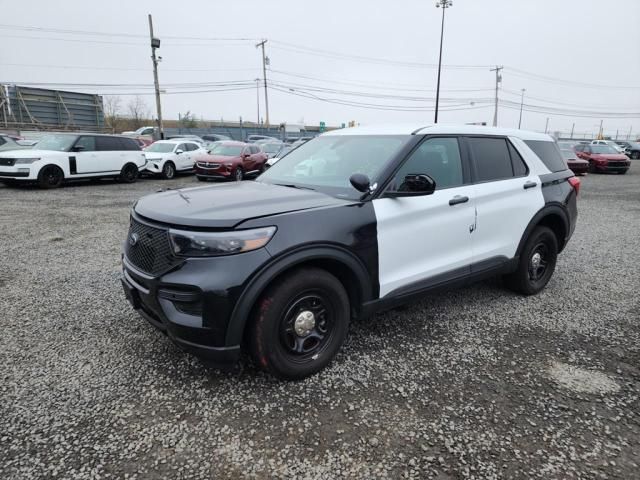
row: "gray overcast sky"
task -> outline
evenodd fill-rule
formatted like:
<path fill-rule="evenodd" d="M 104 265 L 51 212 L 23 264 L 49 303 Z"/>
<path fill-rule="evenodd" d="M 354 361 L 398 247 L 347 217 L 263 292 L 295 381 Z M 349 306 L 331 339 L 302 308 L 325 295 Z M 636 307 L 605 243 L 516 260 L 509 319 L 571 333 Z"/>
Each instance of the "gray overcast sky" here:
<path fill-rule="evenodd" d="M 168 37 L 266 38 L 272 71 L 267 75 L 281 91 L 269 90 L 271 124 L 281 122 L 317 124 L 321 119 L 334 126 L 352 119 L 362 124 L 397 122 L 433 122 L 433 112 L 379 110 L 325 102 L 295 95 L 308 95 L 344 102 L 431 109 L 434 103 L 441 15 L 433 0 L 366 1 L 362 0 L 289 1 L 239 0 L 181 1 L 66 0 L 62 2 L 0 0 L 3 14 L 0 30 L 0 83 L 39 82 L 128 84 L 119 92 L 150 92 L 143 97 L 154 110 L 149 39 L 132 36 L 109 36 L 10 29 L 8 25 L 148 36 L 147 13 L 153 14 L 156 35 L 162 39 L 160 81 L 168 93 L 186 89 L 183 84 L 237 81 L 247 83 L 262 75 L 260 54 L 251 41 L 219 41 Z M 548 116 L 551 130 L 570 131 L 573 121 L 577 132 L 597 132 L 600 112 L 633 113 L 635 118 L 604 118 L 605 133 L 640 131 L 640 0 L 455 0 L 446 13 L 443 64 L 479 67 L 443 69 L 440 122 L 492 121 L 494 76 L 488 65 L 505 65 L 500 97 L 515 104 L 499 108 L 499 126 L 517 127 L 520 89 L 526 88 L 525 103 L 548 109 L 559 109 L 555 114 L 524 112 L 523 128 L 543 130 Z M 242 90 L 162 95 L 165 117 L 172 118 L 188 110 L 205 119 L 256 120 L 256 88 Z M 106 94 L 117 90 L 110 86 L 76 89 Z M 594 112 L 594 119 L 573 116 L 575 110 Z M 261 90 L 261 114 L 264 118 L 264 98 Z M 193 90 L 213 89 L 208 85 Z M 396 62 L 375 62 L 371 58 Z M 553 79 L 535 78 L 529 73 Z"/>

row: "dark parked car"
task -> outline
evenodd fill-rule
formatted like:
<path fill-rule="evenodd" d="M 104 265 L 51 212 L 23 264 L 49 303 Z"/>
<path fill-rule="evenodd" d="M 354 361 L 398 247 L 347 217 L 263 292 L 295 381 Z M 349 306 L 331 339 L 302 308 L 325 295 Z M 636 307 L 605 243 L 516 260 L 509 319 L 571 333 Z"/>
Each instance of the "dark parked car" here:
<path fill-rule="evenodd" d="M 225 141 L 216 144 L 209 154 L 198 158 L 195 165 L 195 170 L 197 178 L 202 181 L 213 179 L 232 179 L 240 181 L 249 176 L 257 176 L 265 170 L 265 163 L 267 160 L 267 155 L 256 145 L 232 141 Z"/>
<path fill-rule="evenodd" d="M 624 148 L 624 153 L 628 156 L 633 159 L 640 159 L 640 143 L 636 142 L 622 141 L 617 141 L 616 143 Z"/>
<path fill-rule="evenodd" d="M 576 174 L 583 174 L 589 172 L 589 161 L 585 160 L 579 158 L 574 150 L 570 149 L 562 148 L 561 151 L 562 155 L 570 170 L 571 170 Z"/>
<path fill-rule="evenodd" d="M 211 142 L 226 141 L 232 140 L 231 137 L 225 135 L 219 134 L 206 134 L 201 136 L 201 138 L 207 142 Z"/>
<path fill-rule="evenodd" d="M 589 171 L 593 173 L 598 172 L 608 172 L 624 174 L 627 172 L 630 166 L 630 159 L 625 155 L 620 153 L 613 148 L 607 145 L 579 144 L 574 148 L 578 157 L 589 162 Z"/>

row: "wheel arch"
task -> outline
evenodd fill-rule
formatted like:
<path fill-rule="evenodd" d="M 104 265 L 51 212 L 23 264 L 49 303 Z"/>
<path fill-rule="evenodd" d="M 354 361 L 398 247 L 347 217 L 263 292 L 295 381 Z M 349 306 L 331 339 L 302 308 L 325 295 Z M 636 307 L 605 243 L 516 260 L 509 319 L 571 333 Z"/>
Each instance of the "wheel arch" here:
<path fill-rule="evenodd" d="M 369 274 L 363 263 L 352 253 L 342 248 L 334 246 L 312 246 L 289 252 L 274 259 L 253 276 L 237 301 L 230 318 L 226 334 L 226 345 L 241 345 L 253 309 L 265 290 L 276 280 L 296 269 L 308 266 L 323 269 L 334 275 L 341 283 L 345 289 L 349 298 L 352 317 L 360 313 L 362 304 L 371 299 L 373 291 Z"/>
<path fill-rule="evenodd" d="M 550 228 L 555 234 L 558 244 L 558 254 L 563 250 L 567 242 L 567 237 L 570 231 L 570 222 L 565 207 L 561 204 L 548 204 L 536 213 L 527 226 L 520 240 L 516 253 L 516 257 L 520 256 L 526 242 L 529 237 L 535 228 L 539 226 L 544 226 Z"/>

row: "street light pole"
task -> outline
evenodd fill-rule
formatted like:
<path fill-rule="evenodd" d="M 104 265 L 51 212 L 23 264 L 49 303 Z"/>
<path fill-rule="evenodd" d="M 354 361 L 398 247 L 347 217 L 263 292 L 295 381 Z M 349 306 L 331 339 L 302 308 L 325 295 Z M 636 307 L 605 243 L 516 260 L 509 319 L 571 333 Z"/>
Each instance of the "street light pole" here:
<path fill-rule="evenodd" d="M 436 4 L 436 8 L 442 8 L 441 36 L 440 41 L 439 59 L 438 64 L 437 84 L 436 97 L 435 110 L 434 123 L 438 123 L 439 96 L 440 92 L 441 68 L 442 60 L 443 38 L 445 10 L 453 5 L 451 0 L 438 0 Z"/>
<path fill-rule="evenodd" d="M 160 47 L 160 39 L 154 37 L 153 28 L 152 16 L 150 13 L 148 17 L 150 36 L 152 51 L 152 56 L 154 79 L 155 93 L 159 134 L 159 139 L 164 139 L 164 133 L 162 115 L 160 93 L 158 74 L 158 60 L 156 57 L 156 49 Z"/>
<path fill-rule="evenodd" d="M 521 91 L 521 102 L 519 120 L 518 129 L 522 128 L 521 127 L 522 118 L 523 106 L 524 94 L 526 90 L 527 89 L 522 88 Z"/>

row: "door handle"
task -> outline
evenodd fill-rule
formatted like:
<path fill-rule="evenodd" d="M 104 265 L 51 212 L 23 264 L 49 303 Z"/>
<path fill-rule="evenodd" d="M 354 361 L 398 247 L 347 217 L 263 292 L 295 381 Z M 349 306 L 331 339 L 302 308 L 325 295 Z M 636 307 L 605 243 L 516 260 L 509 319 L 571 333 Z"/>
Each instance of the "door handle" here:
<path fill-rule="evenodd" d="M 469 200 L 470 199 L 466 196 L 462 196 L 458 195 L 453 197 L 453 198 L 449 200 L 449 205 L 452 206 L 459 204 L 468 202 Z"/>
<path fill-rule="evenodd" d="M 523 186 L 523 187 L 525 190 L 531 188 L 533 188 L 537 186 L 537 183 L 532 181 L 527 181 Z"/>

